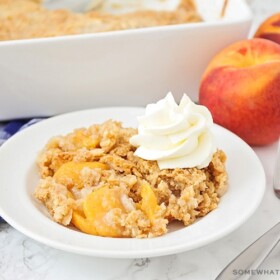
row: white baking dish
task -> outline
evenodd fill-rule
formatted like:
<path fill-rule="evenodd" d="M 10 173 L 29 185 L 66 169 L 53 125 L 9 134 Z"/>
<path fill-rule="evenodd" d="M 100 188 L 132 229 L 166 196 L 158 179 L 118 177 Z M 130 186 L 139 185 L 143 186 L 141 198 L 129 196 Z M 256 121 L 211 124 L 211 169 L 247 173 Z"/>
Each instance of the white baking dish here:
<path fill-rule="evenodd" d="M 39 116 L 49 116 L 69 111 L 102 106 L 142 106 L 161 98 L 170 90 L 179 99 L 185 91 L 192 99 L 197 100 L 198 89 L 201 76 L 207 64 L 214 54 L 229 44 L 247 37 L 251 22 L 251 12 L 244 0 L 230 0 L 223 20 L 217 17 L 218 12 L 213 0 L 198 0 L 197 5 L 199 10 L 205 18 L 205 22 L 187 24 L 102 33 L 37 39 L 0 42 L 0 120 L 15 118 Z M 208 2 L 209 9 L 205 9 L 205 2 Z"/>

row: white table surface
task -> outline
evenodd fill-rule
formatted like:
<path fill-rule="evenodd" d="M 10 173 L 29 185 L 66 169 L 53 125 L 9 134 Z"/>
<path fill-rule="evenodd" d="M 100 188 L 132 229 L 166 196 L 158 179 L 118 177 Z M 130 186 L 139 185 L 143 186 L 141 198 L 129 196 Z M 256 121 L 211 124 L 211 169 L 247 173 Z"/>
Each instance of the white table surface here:
<path fill-rule="evenodd" d="M 18 232 L 7 224 L 0 224 L 0 280 L 77 280 L 85 280 L 89 279 L 98 280 L 158 280 L 173 280 L 177 279 L 196 280 L 213 280 L 227 264 L 246 247 L 280 220 L 279 216 L 280 210 L 280 202 L 274 195 L 272 189 L 272 178 L 277 147 L 276 143 L 265 147 L 254 148 L 264 167 L 267 181 L 265 196 L 259 208 L 247 222 L 234 232 L 222 239 L 204 247 L 184 253 L 175 255 L 148 259 L 133 259 L 129 260 L 105 259 L 81 256 L 60 251 L 38 243 Z M 280 10 L 280 0 L 248 0 L 253 10 L 255 17 L 252 31 L 267 16 Z M 256 276 L 252 275 L 251 279 L 259 280 L 266 279 L 280 279 L 280 244 L 272 252 L 263 263 L 260 268 L 266 271 L 266 276 Z"/>

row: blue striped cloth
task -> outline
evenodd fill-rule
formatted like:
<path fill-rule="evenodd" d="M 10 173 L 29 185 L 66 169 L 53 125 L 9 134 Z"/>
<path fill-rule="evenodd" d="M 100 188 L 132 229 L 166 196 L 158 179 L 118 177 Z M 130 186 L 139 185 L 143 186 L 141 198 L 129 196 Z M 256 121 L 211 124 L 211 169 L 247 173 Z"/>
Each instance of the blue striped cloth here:
<path fill-rule="evenodd" d="M 16 120 L 4 123 L 0 123 L 0 146 L 11 137 L 16 133 L 42 120 L 42 118 L 38 118 L 34 119 L 28 119 Z M 0 216 L 0 223 L 5 222 Z"/>

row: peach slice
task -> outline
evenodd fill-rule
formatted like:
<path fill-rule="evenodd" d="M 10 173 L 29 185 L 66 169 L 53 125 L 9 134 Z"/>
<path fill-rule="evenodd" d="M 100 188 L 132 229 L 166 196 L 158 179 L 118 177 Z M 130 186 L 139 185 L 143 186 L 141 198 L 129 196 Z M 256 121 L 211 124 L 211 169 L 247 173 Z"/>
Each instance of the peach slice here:
<path fill-rule="evenodd" d="M 147 215 L 148 218 L 152 223 L 155 218 L 155 214 L 159 209 L 160 208 L 157 202 L 157 199 L 154 192 L 149 184 L 143 184 L 141 188 L 141 194 L 142 200 L 140 203 L 140 207 L 143 212 Z"/>
<path fill-rule="evenodd" d="M 75 210 L 73 210 L 72 215 L 71 223 L 77 228 L 81 231 L 88 234 L 97 235 L 97 232 L 94 226 L 93 227 L 93 222 L 89 219 L 86 218 L 82 212 Z M 74 199 L 74 198 L 73 194 L 69 191 L 67 191 L 67 197 L 70 198 Z"/>
<path fill-rule="evenodd" d="M 73 211 L 72 216 L 72 221 L 71 219 L 72 224 L 80 230 L 85 233 L 94 235 L 98 235 L 98 234 L 95 227 L 94 227 L 92 219 L 85 218 L 82 214 L 77 211 Z"/>
<path fill-rule="evenodd" d="M 90 136 L 91 135 L 86 135 L 83 130 L 77 130 L 75 136 L 74 134 L 73 141 L 74 145 L 78 148 L 82 148 L 93 149 L 97 147 L 99 142 L 98 139 L 95 139 Z"/>
<path fill-rule="evenodd" d="M 108 169 L 107 165 L 104 164 L 99 162 L 68 162 L 64 164 L 63 164 L 55 173 L 53 178 L 59 183 L 71 187 L 75 186 L 79 188 L 83 188 L 83 181 L 80 175 L 82 170 L 85 168 L 96 169 L 100 169 L 104 170 Z"/>
<path fill-rule="evenodd" d="M 110 188 L 107 186 L 105 186 L 89 194 L 86 198 L 83 205 L 84 212 L 86 217 L 92 221 L 95 228 L 100 236 L 115 237 L 122 237 L 122 227 L 115 220 L 118 215 L 126 211 L 123 205 L 121 200 L 121 196 L 124 195 L 122 188 Z"/>
<path fill-rule="evenodd" d="M 118 218 L 123 214 L 127 212 L 122 199 L 126 195 L 123 189 L 118 187 L 112 188 L 105 186 L 94 191 L 87 196 L 83 204 L 83 213 L 75 210 L 72 216 L 72 224 L 74 225 L 83 232 L 90 234 L 109 237 L 123 237 L 123 228 L 119 222 Z M 138 207 L 144 212 L 149 220 L 153 223 L 156 213 L 160 208 L 157 203 L 157 199 L 150 185 L 145 183 L 141 188 L 141 195 L 142 199 Z M 71 197 L 71 193 L 67 196 Z"/>

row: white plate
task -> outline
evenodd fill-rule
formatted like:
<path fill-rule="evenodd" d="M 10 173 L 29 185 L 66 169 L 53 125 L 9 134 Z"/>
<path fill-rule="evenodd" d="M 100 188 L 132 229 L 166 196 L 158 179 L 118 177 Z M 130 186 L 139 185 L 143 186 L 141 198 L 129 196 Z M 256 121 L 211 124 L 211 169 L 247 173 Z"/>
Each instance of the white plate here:
<path fill-rule="evenodd" d="M 67 133 L 76 128 L 102 122 L 110 118 L 122 121 L 125 126 L 137 126 L 136 117 L 143 114 L 143 108 L 121 107 L 96 109 L 71 113 L 55 117 L 41 122 L 17 134 L 4 144 L 0 150 L 0 215 L 17 230 L 38 241 L 58 249 L 81 254 L 104 257 L 125 258 L 150 257 L 166 255 L 194 249 L 221 238 L 236 229 L 250 217 L 259 205 L 264 194 L 265 182 L 265 176 L 261 163 L 251 148 L 237 136 L 216 124 L 214 130 L 219 147 L 225 151 L 228 157 L 227 166 L 229 177 L 229 188 L 227 192 L 222 198 L 217 209 L 207 215 L 190 226 L 172 230 L 164 236 L 150 239 L 107 238 L 88 235 L 62 226 L 52 221 L 49 217 L 44 207 L 34 199 L 33 192 L 39 178 L 35 163 L 36 157 L 39 151 L 46 143 L 49 138 L 55 135 Z"/>

